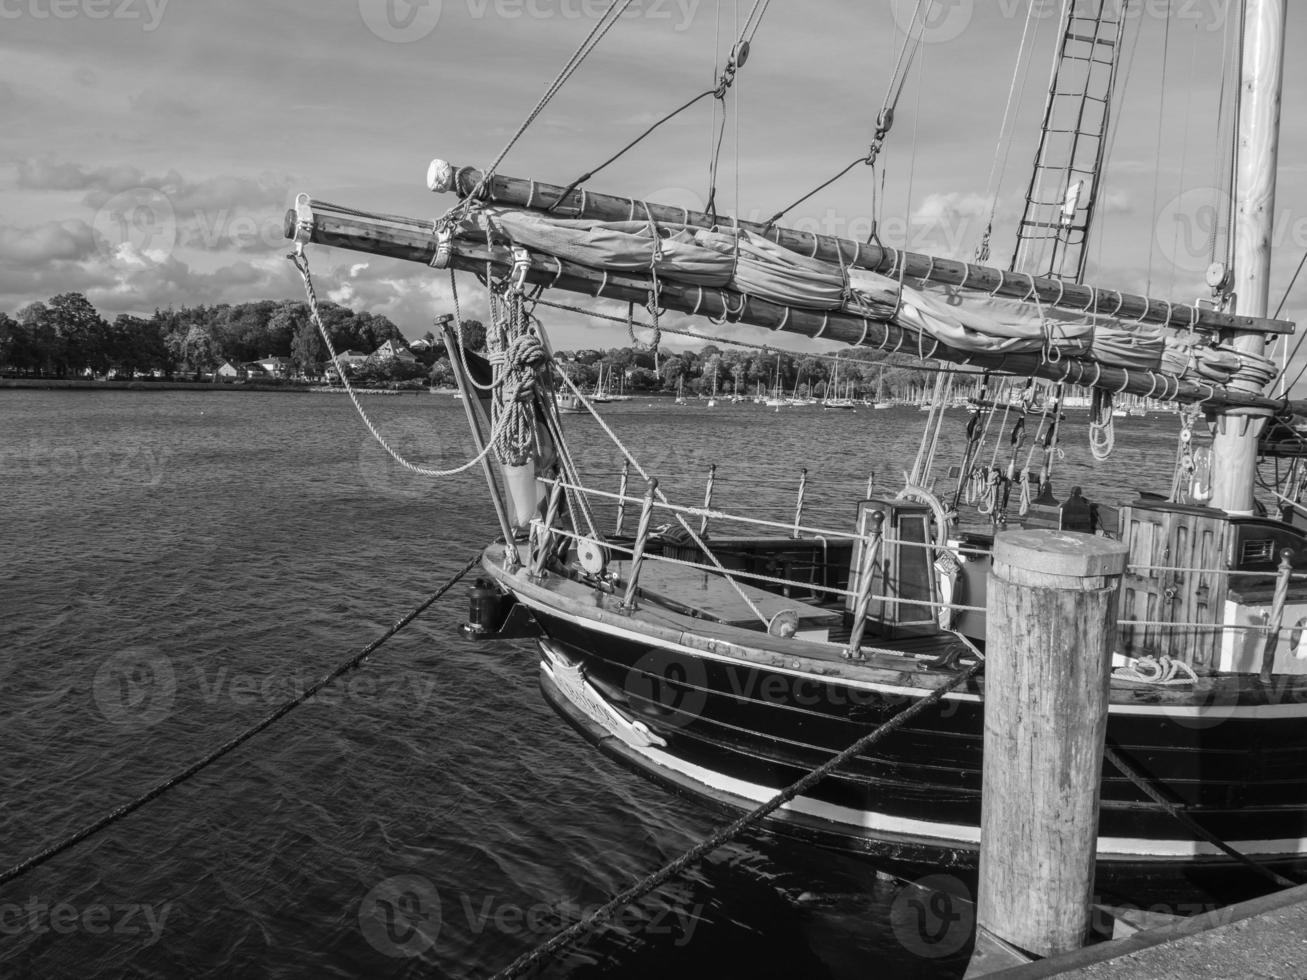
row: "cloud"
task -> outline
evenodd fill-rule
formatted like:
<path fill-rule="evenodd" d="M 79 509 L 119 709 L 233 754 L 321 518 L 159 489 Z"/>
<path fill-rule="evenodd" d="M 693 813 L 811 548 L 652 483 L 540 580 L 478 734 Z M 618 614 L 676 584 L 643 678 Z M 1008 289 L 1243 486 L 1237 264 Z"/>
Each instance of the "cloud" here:
<path fill-rule="evenodd" d="M 257 209 L 284 205 L 290 191 L 291 179 L 285 175 L 265 174 L 258 178 L 239 176 L 222 176 L 191 181 L 174 170 L 164 174 L 148 174 L 137 167 L 128 165 L 92 167 L 45 158 L 30 158 L 17 163 L 17 186 L 22 189 L 36 191 L 84 191 L 87 206 L 98 208 L 117 195 L 139 189 L 149 189 L 163 194 L 177 214 L 240 208 Z"/>
<path fill-rule="evenodd" d="M 37 267 L 58 261 L 76 261 L 86 259 L 97 252 L 94 230 L 85 222 L 78 219 L 62 221 L 52 221 L 30 228 L 0 226 L 0 264 L 21 267 Z"/>

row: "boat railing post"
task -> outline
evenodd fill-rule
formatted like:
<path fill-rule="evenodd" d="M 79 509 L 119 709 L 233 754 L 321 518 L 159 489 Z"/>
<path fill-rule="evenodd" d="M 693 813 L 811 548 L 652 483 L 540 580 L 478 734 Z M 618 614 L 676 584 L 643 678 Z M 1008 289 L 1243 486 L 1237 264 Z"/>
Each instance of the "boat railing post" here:
<path fill-rule="evenodd" d="M 1082 948 L 1089 934 L 1098 828 L 1100 784 L 1106 736 L 1114 629 L 1127 556 L 1126 544 L 1080 533 L 1016 530 L 997 537 L 988 581 L 984 713 L 982 804 L 976 942 L 967 977 L 981 977 L 1021 962 L 1012 949 L 1043 958 Z"/>
<path fill-rule="evenodd" d="M 531 574 L 536 580 L 542 576 L 548 555 L 552 549 L 554 537 L 553 528 L 558 515 L 562 496 L 562 480 L 556 477 L 552 482 L 552 487 L 545 518 L 542 525 L 537 525 L 536 548 Z"/>
<path fill-rule="evenodd" d="M 876 474 L 873 470 L 869 475 L 867 480 L 865 496 L 866 499 L 870 499 L 873 495 L 876 478 Z"/>
<path fill-rule="evenodd" d="M 711 463 L 708 475 L 705 493 L 704 504 L 704 511 L 711 511 L 717 465 Z M 709 517 L 706 512 L 701 519 L 699 533 L 701 537 L 707 534 L 709 523 Z"/>
<path fill-rule="evenodd" d="M 1274 669 L 1275 655 L 1283 622 L 1283 618 L 1292 571 L 1292 550 L 1283 548 L 1273 597 L 1271 612 L 1266 628 L 1259 676 L 1262 683 L 1270 683 Z"/>
<path fill-rule="evenodd" d="M 642 566 L 658 483 L 657 478 L 651 478 L 648 483 L 638 525 L 622 608 L 630 612 L 636 608 L 636 595 L 640 570 Z"/>
<path fill-rule="evenodd" d="M 620 478 L 615 526 L 615 536 L 622 536 L 626 507 L 626 499 L 628 492 L 630 465 L 630 459 L 624 459 Z"/>
<path fill-rule="evenodd" d="M 863 659 L 860 650 L 871 600 L 875 587 L 875 571 L 878 563 L 883 541 L 883 523 L 886 515 L 879 509 L 871 513 L 872 526 L 869 536 L 864 540 L 862 559 L 859 566 L 858 584 L 852 629 L 848 646 L 845 652 L 845 659 L 858 660 Z"/>
<path fill-rule="evenodd" d="M 801 525 L 807 485 L 807 479 L 808 471 L 806 467 L 801 470 L 800 480 L 798 489 L 794 521 L 793 538 L 801 537 L 799 529 Z"/>

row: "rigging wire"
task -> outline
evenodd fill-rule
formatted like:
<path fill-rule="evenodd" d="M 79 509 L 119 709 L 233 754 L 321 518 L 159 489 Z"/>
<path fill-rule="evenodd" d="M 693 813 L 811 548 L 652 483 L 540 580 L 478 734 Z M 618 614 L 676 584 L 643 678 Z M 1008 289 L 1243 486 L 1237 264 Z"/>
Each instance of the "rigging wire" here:
<path fill-rule="evenodd" d="M 1193 91 L 1195 87 L 1198 50 L 1198 32 L 1196 22 L 1193 29 L 1189 78 L 1186 87 L 1185 106 L 1183 116 L 1184 123 L 1181 145 L 1180 175 L 1179 186 L 1181 196 L 1186 192 L 1187 165 L 1189 154 L 1189 141 L 1193 99 Z M 1181 224 L 1177 221 L 1174 226 L 1171 253 L 1172 257 L 1178 255 Z M 1167 294 L 1173 294 L 1175 289 L 1177 265 L 1172 261 Z M 1214 220 L 1214 227 L 1219 222 Z"/>
<path fill-rule="evenodd" d="M 1162 155 L 1165 126 L 1166 83 L 1168 71 L 1169 48 L 1171 33 L 1171 18 L 1167 16 L 1164 20 L 1164 33 L 1161 66 L 1161 82 L 1159 86 L 1159 107 L 1157 129 L 1157 143 L 1155 157 L 1160 162 Z M 1150 237 L 1146 278 L 1145 293 L 1151 295 L 1156 235 Z M 1159 164 L 1154 173 L 1154 177 L 1150 213 L 1156 220 L 1157 214 L 1157 204 L 1160 187 L 1161 168 Z"/>
<path fill-rule="evenodd" d="M 491 164 L 483 170 L 481 178 L 474 190 L 449 211 L 450 216 L 463 212 L 482 194 L 500 164 L 516 143 L 604 37 L 616 24 L 633 0 L 612 0 L 609 6 L 596 22 L 591 30 L 549 85 L 534 107 Z"/>
<path fill-rule="evenodd" d="M 891 74 L 882 108 L 877 117 L 873 139 L 866 154 L 854 160 L 833 176 L 774 214 L 764 223 L 769 228 L 791 211 L 840 179 L 860 163 L 874 166 L 894 120 L 894 116 L 908 73 L 921 45 L 931 12 L 937 0 L 917 0 L 912 19 L 899 50 L 897 59 Z M 913 41 L 914 30 L 917 35 Z"/>
<path fill-rule="evenodd" d="M 1018 82 L 1020 78 L 1020 99 L 1024 100 L 1030 67 L 1033 62 L 1034 38 L 1030 36 L 1030 29 L 1033 22 L 1037 36 L 1039 24 L 1034 15 L 1036 0 L 1029 0 L 1027 13 L 1009 87 L 1007 99 L 995 146 L 995 152 L 986 189 L 986 196 L 991 203 L 982 245 L 984 252 L 983 258 L 979 247 L 977 251 L 977 262 L 988 262 L 988 242 L 996 216 L 1003 178 L 1006 172 L 1015 134 L 1007 132 L 1015 105 L 1018 100 Z M 1024 62 L 1025 68 L 1024 75 L 1021 68 Z"/>

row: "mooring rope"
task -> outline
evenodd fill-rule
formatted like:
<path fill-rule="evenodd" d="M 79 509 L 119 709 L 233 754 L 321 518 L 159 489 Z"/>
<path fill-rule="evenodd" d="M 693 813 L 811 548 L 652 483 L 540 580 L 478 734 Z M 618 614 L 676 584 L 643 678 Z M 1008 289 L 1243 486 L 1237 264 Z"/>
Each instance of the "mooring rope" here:
<path fill-rule="evenodd" d="M 1 887 L 77 845 L 205 769 L 306 702 L 342 675 L 356 669 L 375 651 L 455 586 L 480 560 L 481 556 L 475 555 L 443 585 L 379 637 L 296 697 L 284 703 L 260 721 L 232 738 L 183 770 L 169 777 L 134 799 L 116 808 L 92 823 L 4 871 L 0 876 Z"/>
<path fill-rule="evenodd" d="M 594 927 L 614 912 L 635 902 L 734 838 L 742 832 L 817 783 L 860 753 L 897 730 L 980 672 L 985 663 L 981 659 L 943 685 L 851 745 L 846 749 L 783 790 L 768 801 L 724 827 L 656 872 L 648 876 L 581 920 L 515 960 L 495 976 L 493 980 L 506 980 L 520 975 L 544 958 L 551 955 Z"/>

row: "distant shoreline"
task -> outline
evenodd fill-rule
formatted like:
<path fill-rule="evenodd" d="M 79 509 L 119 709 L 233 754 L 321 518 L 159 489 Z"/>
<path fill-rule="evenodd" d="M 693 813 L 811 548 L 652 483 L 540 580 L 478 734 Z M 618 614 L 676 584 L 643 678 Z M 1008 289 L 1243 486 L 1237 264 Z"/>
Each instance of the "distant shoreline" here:
<path fill-rule="evenodd" d="M 96 391 L 207 391 L 242 392 L 269 392 L 303 394 L 313 393 L 309 385 L 293 384 L 278 385 L 253 383 L 237 383 L 148 380 L 101 380 L 67 379 L 0 378 L 0 389 L 73 390 Z M 395 394 L 427 394 L 426 389 L 356 389 L 356 391 L 384 391 Z"/>

